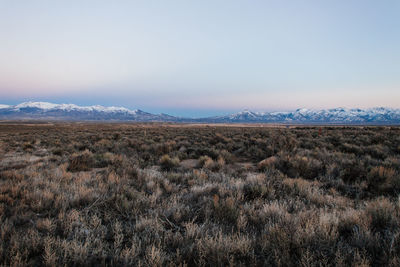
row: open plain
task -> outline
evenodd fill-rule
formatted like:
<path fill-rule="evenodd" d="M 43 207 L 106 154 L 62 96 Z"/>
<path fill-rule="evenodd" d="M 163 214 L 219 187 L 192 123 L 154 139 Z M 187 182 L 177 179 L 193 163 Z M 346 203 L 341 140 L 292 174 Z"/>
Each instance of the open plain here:
<path fill-rule="evenodd" d="M 0 265 L 49 265 L 87 266 L 110 265 L 160 266 L 266 266 L 400 266 L 400 127 L 325 127 L 253 125 L 122 124 L 118 123 L 2 123 L 0 129 Z"/>

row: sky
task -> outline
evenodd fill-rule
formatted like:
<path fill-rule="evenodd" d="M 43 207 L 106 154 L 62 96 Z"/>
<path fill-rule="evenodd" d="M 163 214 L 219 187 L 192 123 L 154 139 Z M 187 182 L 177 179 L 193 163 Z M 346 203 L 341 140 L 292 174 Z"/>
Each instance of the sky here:
<path fill-rule="evenodd" d="M 15 104 L 25 101 L 43 101 L 89 105 L 122 106 L 157 113 L 195 117 L 226 114 L 246 109 L 257 111 L 276 111 L 311 108 L 356 107 L 363 108 L 380 106 L 400 108 L 400 1 L 350 0 L 312 0 L 240 1 L 236 0 L 168 1 L 109 1 L 0 0 L 0 104 Z"/>

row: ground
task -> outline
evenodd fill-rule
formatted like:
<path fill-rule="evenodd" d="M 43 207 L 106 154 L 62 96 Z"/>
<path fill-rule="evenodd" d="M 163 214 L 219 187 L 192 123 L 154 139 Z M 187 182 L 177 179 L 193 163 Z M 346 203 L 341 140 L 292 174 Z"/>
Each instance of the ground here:
<path fill-rule="evenodd" d="M 347 127 L 295 126 L 287 128 L 276 125 L 227 125 L 59 123 L 26 124 L 2 122 L 0 128 L 0 265 L 53 265 L 218 266 L 230 265 L 249 266 L 381 266 L 385 265 L 398 266 L 400 261 L 400 127 Z"/>

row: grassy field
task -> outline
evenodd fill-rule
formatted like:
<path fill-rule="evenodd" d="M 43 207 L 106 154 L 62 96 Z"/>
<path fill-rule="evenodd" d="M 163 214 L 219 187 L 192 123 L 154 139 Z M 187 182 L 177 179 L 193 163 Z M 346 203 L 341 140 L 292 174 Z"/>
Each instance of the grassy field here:
<path fill-rule="evenodd" d="M 192 125 L 55 123 L 57 124 L 0 124 L 0 265 L 49 265 L 77 265 L 194 266 L 400 266 L 400 127 L 284 127 Z"/>

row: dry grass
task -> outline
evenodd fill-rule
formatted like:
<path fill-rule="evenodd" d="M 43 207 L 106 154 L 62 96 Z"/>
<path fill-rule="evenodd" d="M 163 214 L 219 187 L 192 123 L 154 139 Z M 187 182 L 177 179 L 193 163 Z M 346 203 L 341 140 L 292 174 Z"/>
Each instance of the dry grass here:
<path fill-rule="evenodd" d="M 10 266 L 60 265 L 184 266 L 400 266 L 400 129 L 392 127 L 325 127 L 320 136 L 318 128 L 306 127 L 289 128 L 182 125 L 67 124 L 31 125 L 0 125 L 0 265 Z"/>

